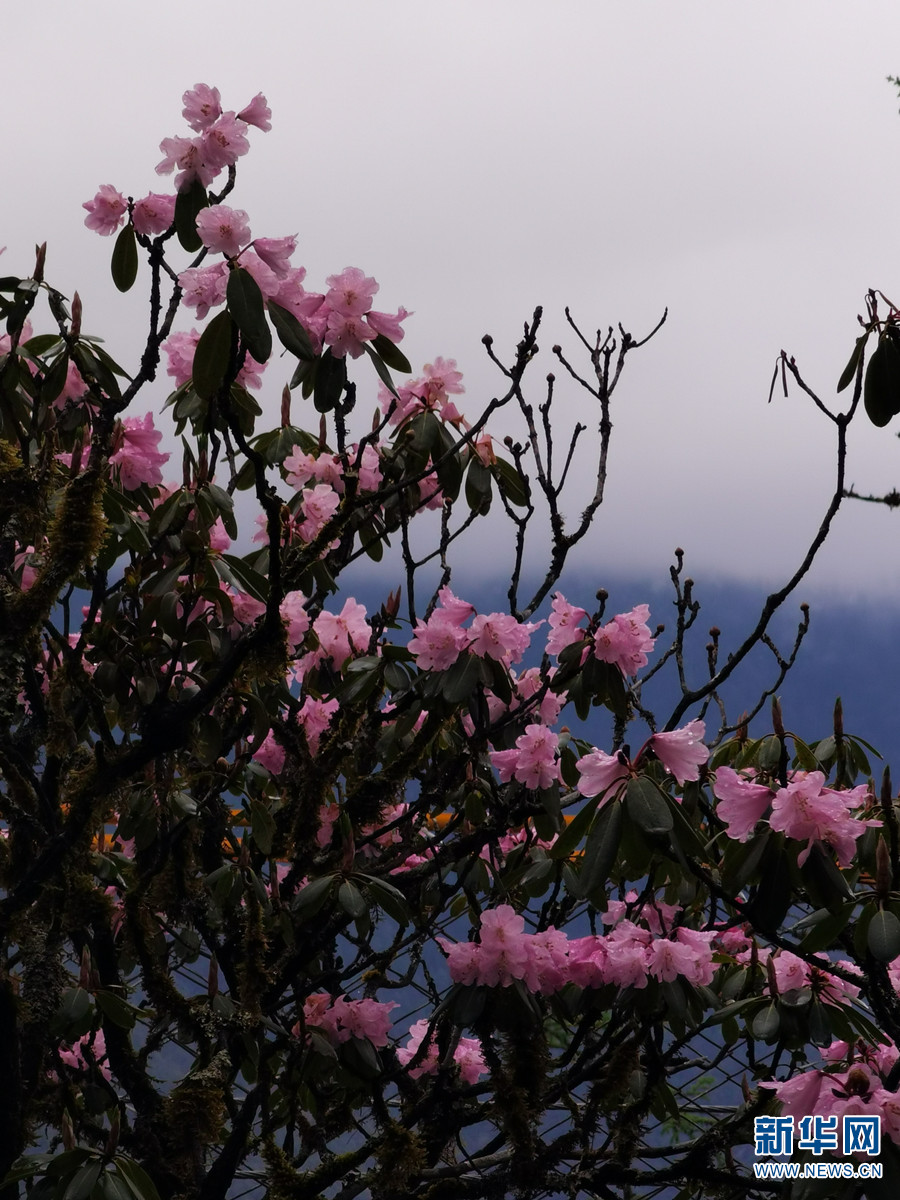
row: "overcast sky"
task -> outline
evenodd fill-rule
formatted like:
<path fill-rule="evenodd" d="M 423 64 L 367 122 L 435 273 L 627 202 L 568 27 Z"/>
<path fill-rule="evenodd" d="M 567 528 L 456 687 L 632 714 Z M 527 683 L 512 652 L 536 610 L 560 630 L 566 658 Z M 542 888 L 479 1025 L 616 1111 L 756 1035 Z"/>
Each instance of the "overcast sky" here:
<path fill-rule="evenodd" d="M 668 305 L 670 320 L 654 342 L 633 358 L 617 396 L 608 501 L 586 553 L 592 569 L 664 574 L 673 546 L 682 544 L 697 578 L 724 575 L 776 583 L 797 561 L 814 532 L 833 482 L 832 428 L 799 393 L 765 404 L 779 349 L 795 354 L 810 383 L 829 401 L 856 334 L 867 288 L 900 294 L 900 115 L 887 73 L 900 73 L 900 7 L 893 0 L 849 5 L 759 0 L 752 5 L 644 0 L 641 4 L 515 0 L 316 5 L 276 0 L 196 6 L 161 0 L 151 6 L 47 1 L 4 14 L 3 81 L 8 117 L 2 208 L 3 272 L 27 272 L 35 241 L 49 240 L 48 280 L 85 298 L 85 329 L 102 334 L 127 366 L 143 310 L 138 288 L 123 300 L 107 274 L 112 242 L 84 229 L 81 203 L 107 182 L 136 197 L 170 184 L 153 173 L 162 137 L 185 133 L 180 94 L 199 80 L 220 87 L 225 107 L 239 109 L 260 89 L 273 107 L 273 132 L 253 132 L 232 203 L 249 211 L 254 235 L 300 234 L 296 261 L 308 267 L 307 286 L 324 291 L 324 276 L 354 264 L 380 280 L 379 308 L 413 310 L 404 347 L 417 370 L 437 355 L 456 358 L 465 375 L 470 412 L 493 395 L 501 382 L 485 359 L 480 337 L 490 331 L 503 358 L 536 304 L 544 304 L 547 326 L 533 380 L 537 400 L 554 341 L 566 341 L 562 310 L 567 303 L 585 327 L 621 322 L 641 337 Z M 900 577 L 900 515 L 867 504 L 848 507 L 806 592 L 896 596 Z M 900 443 L 860 421 L 851 430 L 850 482 L 877 490 L 900 486 Z M 590 414 L 576 392 L 559 412 L 560 429 Z M 281 377 L 269 379 L 267 411 L 276 414 Z M 161 405 L 167 390 L 161 382 L 148 400 Z"/>

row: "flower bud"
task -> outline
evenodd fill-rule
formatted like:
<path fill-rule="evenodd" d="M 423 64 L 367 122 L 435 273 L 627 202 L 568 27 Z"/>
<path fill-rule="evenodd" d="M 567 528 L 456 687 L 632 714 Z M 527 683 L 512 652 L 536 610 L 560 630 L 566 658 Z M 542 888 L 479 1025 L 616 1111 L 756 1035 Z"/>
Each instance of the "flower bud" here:
<path fill-rule="evenodd" d="M 72 311 L 70 327 L 70 333 L 73 338 L 77 338 L 80 334 L 82 318 L 82 303 L 78 292 L 76 290 L 73 295 L 72 304 Z"/>

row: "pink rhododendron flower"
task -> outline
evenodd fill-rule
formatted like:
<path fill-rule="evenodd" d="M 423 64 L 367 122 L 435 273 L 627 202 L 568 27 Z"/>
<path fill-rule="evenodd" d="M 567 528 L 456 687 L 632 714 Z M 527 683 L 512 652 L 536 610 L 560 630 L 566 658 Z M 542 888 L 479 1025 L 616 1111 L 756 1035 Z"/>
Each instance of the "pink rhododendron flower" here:
<path fill-rule="evenodd" d="M 185 306 L 195 308 L 197 320 L 202 320 L 208 315 L 209 311 L 223 303 L 225 299 L 228 279 L 228 265 L 224 262 L 217 262 L 208 266 L 188 269 L 179 274 L 178 281 L 184 293 L 183 300 Z"/>
<path fill-rule="evenodd" d="M 590 798 L 600 795 L 617 785 L 625 782 L 631 775 L 630 765 L 622 754 L 609 755 L 597 748 L 581 758 L 575 763 L 580 776 L 577 788 L 581 795 Z"/>
<path fill-rule="evenodd" d="M 212 125 L 222 113 L 219 90 L 199 82 L 194 88 L 185 91 L 182 98 L 184 106 L 182 113 L 188 123 L 195 131 L 200 132 Z"/>
<path fill-rule="evenodd" d="M 290 258 L 296 249 L 297 235 L 278 238 L 256 238 L 253 245 L 256 254 L 274 274 L 280 280 L 284 280 L 288 276 L 290 269 Z"/>
<path fill-rule="evenodd" d="M 339 710 L 339 702 L 335 699 L 325 701 L 309 696 L 305 700 L 298 714 L 298 720 L 304 730 L 312 754 L 317 754 L 322 735 L 330 726 L 332 716 Z"/>
<path fill-rule="evenodd" d="M 75 1071 L 86 1071 L 90 1069 L 89 1055 L 107 1081 L 111 1080 L 111 1072 L 106 1059 L 106 1050 L 104 1033 L 102 1030 L 86 1033 L 68 1048 L 60 1047 L 57 1052 L 60 1060 Z"/>
<path fill-rule="evenodd" d="M 285 596 L 280 605 L 280 614 L 287 628 L 287 638 L 289 646 L 296 647 L 301 643 L 310 625 L 310 619 L 305 607 L 306 598 L 302 592 L 294 591 Z"/>
<path fill-rule="evenodd" d="M 465 390 L 461 382 L 463 375 L 456 368 L 456 360 L 437 356 L 433 363 L 426 363 L 424 367 L 424 400 L 427 405 L 433 407 L 445 401 L 449 394 L 462 394 Z"/>
<path fill-rule="evenodd" d="M 402 305 L 395 315 L 371 310 L 366 315 L 366 321 L 376 334 L 381 334 L 393 343 L 399 343 L 405 335 L 405 331 L 402 327 L 401 322 L 411 315 Z"/>
<path fill-rule="evenodd" d="M 113 235 L 123 222 L 127 209 L 127 202 L 124 196 L 111 185 L 102 185 L 92 200 L 83 203 L 82 207 L 89 213 L 84 222 L 88 228 L 104 236 Z"/>
<path fill-rule="evenodd" d="M 167 231 L 173 224 L 176 196 L 151 193 L 133 204 L 132 219 L 135 230 L 141 235 L 150 236 L 161 234 Z"/>
<path fill-rule="evenodd" d="M 259 745 L 252 750 L 252 758 L 274 775 L 278 775 L 283 768 L 286 754 L 284 748 L 275 741 L 272 731 L 270 731 Z"/>
<path fill-rule="evenodd" d="M 263 93 L 258 93 L 247 106 L 238 112 L 238 118 L 248 124 L 258 128 L 265 133 L 271 130 L 271 110 Z"/>
<path fill-rule="evenodd" d="M 468 633 L 450 621 L 445 614 L 438 608 L 425 623 L 418 622 L 407 648 L 417 658 L 417 664 L 422 670 L 435 671 L 443 671 L 449 669 L 468 644 Z"/>
<path fill-rule="evenodd" d="M 198 235 L 205 246 L 215 252 L 221 252 L 230 258 L 237 255 L 242 245 L 246 245 L 250 238 L 248 217 L 245 211 L 231 208 L 225 205 L 218 204 L 203 208 L 196 218 L 196 226 Z"/>
<path fill-rule="evenodd" d="M 790 838 L 808 843 L 797 860 L 801 865 L 806 861 L 814 842 L 826 843 L 835 851 L 840 866 L 846 867 L 851 864 L 855 851 L 856 841 L 863 833 L 866 827 L 880 827 L 880 820 L 858 821 L 851 814 L 851 810 L 865 804 L 869 790 L 864 786 L 842 792 L 824 787 L 825 776 L 821 771 L 796 773 L 786 788 L 778 789 L 773 802 L 769 823 L 772 829 L 783 832 Z"/>
<path fill-rule="evenodd" d="M 343 357 L 348 354 L 354 359 L 360 357 L 364 352 L 364 342 L 374 339 L 375 333 L 363 318 L 334 311 L 328 315 L 324 339 L 335 357 Z"/>
<path fill-rule="evenodd" d="M 353 1001 L 341 997 L 334 1001 L 333 1010 L 338 1022 L 340 1041 L 345 1041 L 351 1036 L 368 1039 L 376 1048 L 387 1045 L 391 1020 L 390 1012 L 399 1005 L 395 1002 L 380 1002 L 369 998 Z"/>
<path fill-rule="evenodd" d="M 325 453 L 315 455 L 304 452 L 299 446 L 295 446 L 291 453 L 284 461 L 283 466 L 286 472 L 286 481 L 296 489 L 300 489 L 311 480 L 326 484 L 336 492 L 342 494 L 344 490 L 343 471 L 341 461 L 337 456 Z"/>
<path fill-rule="evenodd" d="M 224 585 L 223 589 L 231 601 L 234 619 L 234 623 L 229 627 L 232 632 L 237 632 L 237 625 L 248 625 L 253 623 L 266 612 L 266 604 L 247 593 L 234 591 L 229 585 Z"/>
<path fill-rule="evenodd" d="M 747 841 L 773 800 L 774 792 L 766 786 L 754 783 L 740 775 L 730 767 L 723 766 L 716 769 L 713 785 L 713 791 L 718 801 L 715 812 L 726 824 L 726 831 L 729 837 L 742 842 Z"/>
<path fill-rule="evenodd" d="M 453 1056 L 463 1082 L 469 1084 L 475 1083 L 487 1070 L 480 1044 L 477 1039 L 461 1037 L 456 1046 Z M 396 1048 L 397 1060 L 403 1067 L 410 1063 L 420 1049 L 423 1039 L 427 1036 L 429 1022 L 423 1019 L 416 1022 L 410 1029 L 409 1037 L 405 1046 Z M 425 1053 L 417 1066 L 410 1069 L 409 1074 L 412 1079 L 436 1073 L 439 1067 L 439 1053 L 436 1038 L 432 1037 Z"/>
<path fill-rule="evenodd" d="M 470 647 L 471 651 L 480 657 L 487 657 L 498 661 L 505 660 L 515 663 L 520 661 L 530 642 L 530 636 L 543 622 L 532 624 L 521 624 L 510 614 L 497 613 L 475 615 L 470 631 L 472 636 Z"/>
<path fill-rule="evenodd" d="M 210 549 L 216 552 L 221 553 L 227 550 L 231 544 L 231 540 L 225 528 L 222 518 L 218 517 L 208 532 Z"/>
<path fill-rule="evenodd" d="M 371 627 L 365 618 L 366 608 L 351 597 L 346 600 L 340 614 L 333 614 L 324 610 L 316 619 L 313 626 L 319 641 L 322 657 L 330 657 L 335 668 L 340 670 L 354 651 L 361 652 L 367 651 L 371 635 Z"/>
<path fill-rule="evenodd" d="M 378 452 L 372 444 L 366 444 L 359 459 L 358 469 L 359 487 L 361 491 L 377 491 L 382 484 L 382 475 L 380 467 L 381 462 Z M 357 455 L 357 446 L 352 446 L 351 451 L 351 458 L 355 459 Z"/>
<path fill-rule="evenodd" d="M 491 763 L 499 771 L 501 782 L 507 782 L 514 777 L 528 788 L 545 788 L 558 778 L 558 764 L 556 757 L 559 737 L 545 726 L 536 723 L 526 726 L 525 732 L 516 739 L 516 748 L 507 750 L 490 752 Z"/>
<path fill-rule="evenodd" d="M 159 452 L 158 447 L 162 434 L 155 430 L 152 413 L 146 413 L 143 418 L 126 417 L 123 423 L 122 443 L 119 448 L 110 458 L 110 463 L 118 467 L 120 481 L 125 490 L 132 490 L 144 484 L 154 486 L 162 483 L 161 467 L 168 461 L 170 454 Z"/>
<path fill-rule="evenodd" d="M 619 614 L 594 634 L 594 654 L 597 659 L 617 665 L 625 677 L 632 676 L 648 662 L 647 653 L 654 648 L 655 642 L 646 623 L 649 613 L 649 606 L 642 603 L 626 614 Z"/>
<path fill-rule="evenodd" d="M 680 729 L 664 733 L 655 734 L 649 740 L 650 747 L 669 772 L 674 775 L 678 783 L 682 784 L 688 780 L 696 780 L 699 776 L 699 767 L 706 762 L 709 756 L 709 749 L 702 744 L 702 739 L 705 734 L 705 723 L 701 720 L 693 720 Z"/>
<path fill-rule="evenodd" d="M 657 939 L 651 943 L 647 949 L 647 969 L 649 974 L 660 981 L 670 982 L 680 976 L 686 976 L 693 968 L 694 952 L 692 948 L 682 943 L 665 939 Z"/>
<path fill-rule="evenodd" d="M 325 299 L 333 311 L 346 317 L 361 317 L 371 308 L 373 295 L 380 289 L 374 278 L 368 277 L 359 268 L 347 267 L 342 273 L 325 278 L 330 290 L 326 294 Z"/>
<path fill-rule="evenodd" d="M 203 160 L 217 171 L 232 165 L 249 150 L 249 143 L 247 138 L 248 126 L 231 112 L 226 112 L 200 134 L 201 153 Z"/>
<path fill-rule="evenodd" d="M 584 631 L 578 628 L 579 624 L 588 615 L 585 609 L 571 605 L 561 592 L 556 592 L 551 605 L 552 612 L 549 621 L 551 632 L 547 639 L 546 648 L 548 654 L 559 655 L 566 646 L 578 641 L 584 636 Z"/>
<path fill-rule="evenodd" d="M 313 542 L 336 512 L 340 503 L 340 497 L 334 489 L 327 484 L 317 484 L 314 488 L 305 490 L 303 494 L 303 519 L 297 527 L 300 537 L 306 542 Z"/>
<path fill-rule="evenodd" d="M 177 166 L 178 170 L 175 180 L 176 191 L 182 191 L 196 180 L 204 187 L 208 187 L 218 174 L 218 169 L 205 160 L 203 146 L 199 138 L 172 137 L 164 139 L 160 144 L 164 157 L 155 169 L 157 174 L 170 174 Z"/>
<path fill-rule="evenodd" d="M 351 1037 L 368 1038 L 374 1045 L 379 1047 L 387 1045 L 387 1037 L 390 1026 L 390 1012 L 398 1005 L 394 1002 L 383 1003 L 372 999 L 348 1000 L 344 997 L 334 999 L 325 992 L 309 996 L 304 1004 L 304 1023 L 321 1029 L 334 1045 L 348 1041 Z M 292 1031 L 299 1035 L 300 1029 L 299 1023 Z"/>

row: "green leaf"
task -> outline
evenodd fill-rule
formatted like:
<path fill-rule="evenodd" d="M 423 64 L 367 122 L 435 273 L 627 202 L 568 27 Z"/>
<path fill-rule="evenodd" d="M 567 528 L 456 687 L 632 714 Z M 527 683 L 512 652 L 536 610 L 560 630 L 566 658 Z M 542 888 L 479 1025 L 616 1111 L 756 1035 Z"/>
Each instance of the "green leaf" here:
<path fill-rule="evenodd" d="M 837 387 L 837 392 L 840 393 L 851 383 L 855 376 L 862 351 L 868 337 L 868 331 L 856 339 L 854 349 L 846 366 L 840 377 Z"/>
<path fill-rule="evenodd" d="M 216 564 L 221 578 L 259 601 L 266 603 L 268 598 L 268 580 L 239 557 L 227 554 L 223 554 Z M 220 569 L 224 562 L 225 570 Z"/>
<path fill-rule="evenodd" d="M 441 692 L 446 700 L 453 705 L 459 704 L 469 697 L 479 682 L 483 682 L 482 661 L 474 654 L 464 653 L 457 660 L 443 675 L 441 682 Z"/>
<path fill-rule="evenodd" d="M 387 366 L 406 374 L 412 373 L 412 368 L 410 362 L 396 344 L 392 342 L 384 335 L 379 333 L 372 341 L 370 345 Z"/>
<path fill-rule="evenodd" d="M 856 906 L 855 902 L 844 904 L 839 912 L 833 913 L 826 908 L 813 915 L 820 918 L 813 923 L 809 933 L 804 937 L 801 943 L 802 949 L 807 953 L 813 953 L 832 948 L 836 943 L 837 939 L 849 923 Z"/>
<path fill-rule="evenodd" d="M 135 1009 L 119 996 L 107 990 L 98 990 L 95 994 L 95 999 L 98 1007 L 113 1023 L 121 1028 L 128 1030 L 132 1029 L 136 1022 L 136 1014 Z"/>
<path fill-rule="evenodd" d="M 483 465 L 477 456 L 473 456 L 470 460 L 466 475 L 465 490 L 466 501 L 471 511 L 485 513 L 490 509 L 492 494 L 491 490 L 492 476 L 490 470 Z"/>
<path fill-rule="evenodd" d="M 71 1043 L 87 1032 L 93 1023 L 93 1007 L 89 993 L 81 987 L 68 988 L 63 992 L 59 1008 L 51 1020 L 50 1024 L 51 1032 Z"/>
<path fill-rule="evenodd" d="M 262 801 L 254 800 L 251 804 L 251 827 L 253 839 L 263 854 L 267 856 L 271 855 L 276 831 L 276 826 L 267 804 Z"/>
<path fill-rule="evenodd" d="M 137 276 L 138 264 L 138 254 L 134 226 L 129 221 L 120 232 L 116 240 L 111 261 L 111 271 L 114 284 L 120 292 L 127 292 L 133 285 Z"/>
<path fill-rule="evenodd" d="M 367 912 L 367 906 L 363 895 L 352 881 L 346 880 L 340 884 L 338 891 L 338 902 L 341 908 L 353 919 L 357 919 Z"/>
<path fill-rule="evenodd" d="M 568 858 L 585 835 L 598 809 L 599 797 L 585 801 L 550 848 L 549 853 L 552 859 Z"/>
<path fill-rule="evenodd" d="M 102 1170 L 102 1163 L 96 1160 L 87 1163 L 76 1170 L 62 1195 L 62 1200 L 89 1200 Z"/>
<path fill-rule="evenodd" d="M 496 461 L 491 468 L 498 485 L 498 489 L 508 502 L 519 507 L 527 507 L 529 503 L 528 488 L 528 483 L 526 479 L 514 465 L 497 456 Z"/>
<path fill-rule="evenodd" d="M 296 912 L 303 912 L 309 916 L 322 907 L 333 889 L 336 881 L 336 875 L 325 875 L 310 882 L 298 893 L 293 902 L 293 907 Z"/>
<path fill-rule="evenodd" d="M 317 411 L 323 413 L 332 411 L 338 403 L 347 381 L 346 361 L 344 357 L 335 357 L 330 349 L 326 349 L 318 363 L 313 394 L 314 405 Z"/>
<path fill-rule="evenodd" d="M 270 299 L 268 303 L 269 316 L 283 347 L 302 361 L 313 362 L 318 358 L 308 333 L 298 319 L 288 310 Z"/>
<path fill-rule="evenodd" d="M 20 350 L 27 351 L 29 355 L 37 357 L 42 356 L 50 350 L 61 346 L 62 340 L 58 334 L 44 334 L 40 335 L 36 335 L 20 345 Z"/>
<path fill-rule="evenodd" d="M 621 802 L 617 799 L 603 805 L 598 812 L 586 842 L 582 867 L 578 877 L 580 896 L 589 897 L 601 892 L 605 897 L 605 888 L 620 845 L 624 816 Z"/>
<path fill-rule="evenodd" d="M 869 924 L 867 936 L 868 949 L 877 960 L 888 963 L 900 955 L 900 921 L 895 914 L 887 910 L 879 910 L 873 915 Z"/>
<path fill-rule="evenodd" d="M 889 329 L 883 332 L 866 370 L 864 390 L 864 403 L 866 412 L 873 424 L 879 427 L 885 426 L 900 410 L 900 347 L 896 339 L 896 331 Z"/>
<path fill-rule="evenodd" d="M 49 404 L 56 400 L 62 393 L 68 377 L 68 366 L 69 360 L 68 353 L 63 353 L 58 356 L 44 374 L 41 390 L 41 398 L 44 402 Z"/>
<path fill-rule="evenodd" d="M 398 394 L 389 372 L 383 360 L 372 348 L 367 342 L 363 342 L 363 347 L 371 359 L 375 368 L 376 372 L 383 383 L 394 396 L 398 398 Z"/>
<path fill-rule="evenodd" d="M 753 1037 L 768 1043 L 776 1041 L 780 1030 L 781 1020 L 777 1005 L 774 1001 L 761 1008 L 751 1023 L 751 1032 Z"/>
<path fill-rule="evenodd" d="M 257 362 L 266 363 L 272 351 L 272 336 L 265 314 L 265 307 L 261 290 L 252 275 L 244 268 L 236 267 L 229 272 L 226 295 L 228 309 L 237 325 L 244 345 Z"/>
<path fill-rule="evenodd" d="M 195 349 L 192 370 L 192 379 L 194 390 L 202 399 L 211 400 L 223 386 L 232 359 L 235 325 L 228 311 L 222 311 L 211 320 L 204 330 Z"/>
<path fill-rule="evenodd" d="M 402 929 L 411 921 L 411 915 L 409 907 L 403 894 L 400 890 L 385 881 L 366 875 L 361 876 L 371 893 L 373 899 Z"/>
<path fill-rule="evenodd" d="M 651 835 L 668 833 L 673 828 L 674 820 L 668 804 L 656 785 L 646 777 L 643 776 L 629 780 L 626 789 L 625 801 L 629 816 L 644 833 Z"/>
<path fill-rule="evenodd" d="M 114 1157 L 113 1162 L 118 1172 L 129 1185 L 136 1200 L 160 1200 L 157 1190 L 151 1179 L 144 1169 L 133 1159 L 123 1155 Z"/>
<path fill-rule="evenodd" d="M 207 192 L 201 183 L 195 179 L 188 187 L 178 192 L 176 199 L 174 221 L 178 239 L 183 248 L 192 254 L 202 248 L 202 242 L 196 230 L 196 217 L 209 203 Z"/>

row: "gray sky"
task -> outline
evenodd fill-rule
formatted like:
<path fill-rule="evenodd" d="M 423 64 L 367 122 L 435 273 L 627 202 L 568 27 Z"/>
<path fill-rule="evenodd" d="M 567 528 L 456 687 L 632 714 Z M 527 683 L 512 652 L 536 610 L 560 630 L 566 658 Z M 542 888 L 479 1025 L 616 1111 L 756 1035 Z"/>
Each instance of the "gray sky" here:
<path fill-rule="evenodd" d="M 619 322 L 640 337 L 669 305 L 669 322 L 652 345 L 634 357 L 618 394 L 607 506 L 586 552 L 591 565 L 663 576 L 673 546 L 683 545 L 696 578 L 722 574 L 775 582 L 795 564 L 817 526 L 834 478 L 831 427 L 798 393 L 765 405 L 772 367 L 781 347 L 795 354 L 808 380 L 828 400 L 852 346 L 867 287 L 900 294 L 896 207 L 900 193 L 900 116 L 886 74 L 900 72 L 900 8 L 891 0 L 854 4 L 766 0 L 750 5 L 646 0 L 642 4 L 516 0 L 309 5 L 271 0 L 198 6 L 159 0 L 151 9 L 90 0 L 81 6 L 49 0 L 26 13 L 21 5 L 5 15 L 2 78 L 7 111 L 19 114 L 6 142 L 2 215 L 3 273 L 28 270 L 35 241 L 49 240 L 48 279 L 85 297 L 85 330 L 102 334 L 127 367 L 143 310 L 139 286 L 123 300 L 107 274 L 112 242 L 84 229 L 82 205 L 105 182 L 137 197 L 171 183 L 153 174 L 161 138 L 184 133 L 180 94 L 199 80 L 220 87 L 225 107 L 239 109 L 260 89 L 273 107 L 272 133 L 253 131 L 232 203 L 249 211 L 254 235 L 300 234 L 297 254 L 315 291 L 332 272 L 354 264 L 380 280 L 379 308 L 414 310 L 403 346 L 416 370 L 438 355 L 456 358 L 467 379 L 466 407 L 473 412 L 500 386 L 479 341 L 489 331 L 502 358 L 536 304 L 544 304 L 547 324 L 533 385 L 553 366 L 549 346 L 565 339 L 564 304 L 588 327 Z M 807 593 L 895 594 L 900 580 L 900 515 L 858 504 L 845 512 Z M 900 449 L 891 430 L 876 431 L 859 421 L 851 433 L 850 482 L 877 490 L 900 486 Z M 273 423 L 282 381 L 272 366 L 266 380 Z M 559 423 L 587 415 L 575 391 Z"/>

